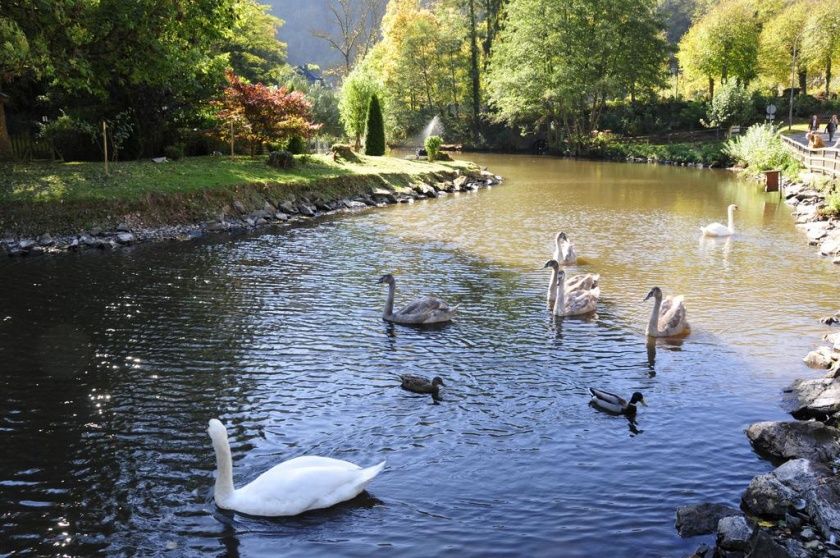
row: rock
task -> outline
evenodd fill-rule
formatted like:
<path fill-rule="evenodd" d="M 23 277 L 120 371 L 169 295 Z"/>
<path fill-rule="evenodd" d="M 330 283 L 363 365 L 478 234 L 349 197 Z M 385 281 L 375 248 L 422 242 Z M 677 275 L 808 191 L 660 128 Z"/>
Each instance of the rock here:
<path fill-rule="evenodd" d="M 91 236 L 96 237 L 101 236 L 102 234 L 102 229 L 97 227 L 94 227 L 89 231 Z"/>
<path fill-rule="evenodd" d="M 796 418 L 802 420 L 813 418 L 820 420 L 840 411 L 840 379 L 832 378 L 818 378 L 816 379 L 804 379 L 796 380 L 790 387 L 785 390 L 785 396 L 783 400 L 783 407 Z"/>
<path fill-rule="evenodd" d="M 258 226 L 262 226 L 268 224 L 268 220 L 264 218 L 261 217 L 257 219 L 255 223 Z"/>
<path fill-rule="evenodd" d="M 55 244 L 54 240 L 49 233 L 45 233 L 38 237 L 38 241 L 39 245 L 43 247 L 47 247 L 51 246 Z"/>
<path fill-rule="evenodd" d="M 798 516 L 790 513 L 786 513 L 785 518 L 785 523 L 787 527 L 793 530 L 799 529 L 801 527 L 803 520 Z"/>
<path fill-rule="evenodd" d="M 740 515 L 740 511 L 727 505 L 711 503 L 698 504 L 680 507 L 676 513 L 676 519 L 675 526 L 678 532 L 681 537 L 690 537 L 714 532 L 717 527 L 720 520 L 725 517 Z"/>
<path fill-rule="evenodd" d="M 363 202 L 355 200 L 345 200 L 344 203 L 345 207 L 349 209 L 359 209 L 366 208 L 368 205 Z"/>
<path fill-rule="evenodd" d="M 310 217 L 314 217 L 316 213 L 317 209 L 309 203 L 305 202 L 302 202 L 297 205 L 298 210 L 297 212 L 305 216 Z"/>
<path fill-rule="evenodd" d="M 820 322 L 826 325 L 835 325 L 840 324 L 840 310 L 833 315 L 821 318 Z"/>
<path fill-rule="evenodd" d="M 116 231 L 121 232 L 130 232 L 130 230 L 129 226 L 125 223 L 121 223 L 116 227 Z"/>
<path fill-rule="evenodd" d="M 419 194 L 426 197 L 430 198 L 434 198 L 438 197 L 438 190 L 429 184 L 421 183 L 413 185 L 412 189 Z"/>
<path fill-rule="evenodd" d="M 276 210 L 276 208 L 270 203 L 271 202 L 265 201 L 263 209 L 267 214 L 273 214 Z"/>
<path fill-rule="evenodd" d="M 713 558 L 715 553 L 715 549 L 705 544 L 701 544 L 688 558 Z"/>
<path fill-rule="evenodd" d="M 285 213 L 281 212 L 276 212 L 274 215 L 275 219 L 279 220 L 280 221 L 288 221 L 289 219 L 289 215 Z"/>
<path fill-rule="evenodd" d="M 36 246 L 36 241 L 31 239 L 21 239 L 18 243 L 18 248 L 23 251 L 28 251 L 32 249 L 32 248 Z"/>
<path fill-rule="evenodd" d="M 299 213 L 298 208 L 290 201 L 283 201 L 278 207 L 285 213 L 290 215 Z"/>
<path fill-rule="evenodd" d="M 241 215 L 247 213 L 247 211 L 244 205 L 241 201 L 237 200 L 232 203 L 234 209 Z"/>
<path fill-rule="evenodd" d="M 832 231 L 832 233 L 828 234 L 820 246 L 820 254 L 824 256 L 833 256 L 840 255 L 840 231 Z"/>
<path fill-rule="evenodd" d="M 467 176 L 458 176 L 453 182 L 453 191 L 463 191 L 465 185 L 470 178 Z"/>
<path fill-rule="evenodd" d="M 206 230 L 213 232 L 217 232 L 227 230 L 228 226 L 225 222 L 214 222 L 206 225 Z"/>
<path fill-rule="evenodd" d="M 815 532 L 810 527 L 806 527 L 801 531 L 800 535 L 803 539 L 810 540 L 815 538 L 816 536 Z"/>
<path fill-rule="evenodd" d="M 807 236 L 810 243 L 814 244 L 828 235 L 829 231 L 832 227 L 832 223 L 825 221 L 819 221 L 815 222 L 812 222 L 796 226 L 804 228 Z"/>
<path fill-rule="evenodd" d="M 802 359 L 810 368 L 826 369 L 830 368 L 837 357 L 833 350 L 828 347 L 821 346 L 815 350 L 810 352 Z"/>
<path fill-rule="evenodd" d="M 254 226 L 256 222 L 253 218 L 249 217 L 245 219 L 245 221 L 249 227 L 253 227 Z"/>
<path fill-rule="evenodd" d="M 752 527 L 743 516 L 731 516 L 722 518 L 718 523 L 717 530 L 717 546 L 726 550 L 747 551 L 749 547 L 749 541 L 752 535 Z"/>
<path fill-rule="evenodd" d="M 840 456 L 840 430 L 816 421 L 806 422 L 797 422 L 762 422 L 751 425 L 746 432 L 754 448 L 760 453 L 782 460 L 805 458 L 824 463 L 829 463 Z"/>
<path fill-rule="evenodd" d="M 45 249 L 39 245 L 35 245 L 30 248 L 27 253 L 29 255 L 40 255 L 44 253 L 45 253 Z"/>
<path fill-rule="evenodd" d="M 332 207 L 322 200 L 315 200 L 314 204 L 317 210 L 324 211 L 329 211 L 333 208 Z"/>
<path fill-rule="evenodd" d="M 69 245 L 68 244 L 67 249 L 70 251 L 79 251 L 81 247 L 80 242 L 78 238 L 73 238 Z"/>
<path fill-rule="evenodd" d="M 97 242 L 92 236 L 86 234 L 82 234 L 80 238 L 80 242 L 84 245 L 88 247 L 92 247 L 96 246 Z"/>
<path fill-rule="evenodd" d="M 789 506 L 790 501 L 795 494 L 771 473 L 754 477 L 742 497 L 743 504 L 749 511 L 756 515 L 767 518 L 778 519 L 784 518 Z"/>
<path fill-rule="evenodd" d="M 791 554 L 787 548 L 774 540 L 770 533 L 763 529 L 757 529 L 749 543 L 750 551 L 747 555 L 747 558 L 798 558 L 798 554 Z"/>
<path fill-rule="evenodd" d="M 371 193 L 372 197 L 377 201 L 383 201 L 389 203 L 397 203 L 398 199 L 393 192 L 380 188 L 376 188 Z"/>
<path fill-rule="evenodd" d="M 119 232 L 116 237 L 118 243 L 124 245 L 128 245 L 132 244 L 136 242 L 136 238 L 134 234 L 127 232 Z"/>
<path fill-rule="evenodd" d="M 836 332 L 838 333 L 828 334 L 824 335 L 823 339 L 831 344 L 834 350 L 840 351 L 840 332 Z"/>

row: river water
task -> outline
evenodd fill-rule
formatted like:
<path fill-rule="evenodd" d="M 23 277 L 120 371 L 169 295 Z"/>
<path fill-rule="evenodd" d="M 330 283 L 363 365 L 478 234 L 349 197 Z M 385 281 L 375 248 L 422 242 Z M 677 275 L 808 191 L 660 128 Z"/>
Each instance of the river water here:
<path fill-rule="evenodd" d="M 0 261 L 0 432 L 0 555 L 90 554 L 192 556 L 510 556 L 627 557 L 684 555 L 705 538 L 679 540 L 673 528 L 675 507 L 706 500 L 734 504 L 751 477 L 771 468 L 750 450 L 743 429 L 753 421 L 784 418 L 778 402 L 782 386 L 807 373 L 800 360 L 823 332 L 816 318 L 836 308 L 840 271 L 809 248 L 780 199 L 723 172 L 515 156 L 470 155 L 507 179 L 497 188 L 251 234 L 135 248 L 126 251 Z M 369 465 L 387 458 L 388 467 L 363 497 L 333 509 L 289 519 L 265 520 L 221 512 L 212 504 L 214 457 L 205 429 L 210 417 L 219 417 L 230 429 L 236 482 L 242 484 L 277 462 L 309 452 Z M 546 269 L 556 231 L 567 231 L 583 260 L 578 270 L 601 272 L 602 299 L 596 318 L 552 320 L 545 307 Z M 379 317 L 386 292 L 375 280 L 386 271 L 397 275 L 397 302 L 431 292 L 461 306 L 458 322 L 432 331 L 385 325 Z M 642 332 L 652 305 L 641 300 L 653 285 L 685 296 L 693 332 L 683 343 L 647 350 Z M 588 406 L 588 385 L 626 394 L 642 390 L 650 406 L 641 408 L 636 425 Z M 441 405 L 398 389 L 397 373 L 440 374 L 448 385 Z M 724 220 L 727 203 L 738 203 L 737 236 L 730 241 L 698 241 L 699 225 Z"/>

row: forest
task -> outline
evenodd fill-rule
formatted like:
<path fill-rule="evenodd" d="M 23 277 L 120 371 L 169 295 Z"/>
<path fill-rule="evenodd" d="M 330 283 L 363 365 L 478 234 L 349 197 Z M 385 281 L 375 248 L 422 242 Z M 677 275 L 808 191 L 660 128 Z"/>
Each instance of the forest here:
<path fill-rule="evenodd" d="M 310 124 L 266 139 L 265 144 L 348 141 L 360 144 L 370 98 L 374 93 L 381 100 L 388 143 L 414 145 L 416 137 L 432 118 L 439 117 L 446 140 L 475 148 L 508 151 L 539 148 L 584 155 L 604 130 L 618 136 L 645 136 L 762 120 L 765 106 L 773 102 L 786 115 L 792 87 L 794 116 L 838 112 L 836 65 L 840 55 L 840 0 L 566 0 L 327 0 L 321 18 L 308 29 L 288 29 L 268 6 L 253 0 L 104 1 L 64 0 L 48 3 L 20 0 L 4 4 L 0 17 L 0 84 L 6 119 L 0 119 L 0 155 L 33 157 L 48 144 L 51 157 L 68 159 L 101 157 L 101 129 L 105 122 L 110 158 L 136 158 L 169 153 L 195 155 L 221 150 L 230 137 L 231 113 L 222 107 L 231 74 L 245 83 L 263 84 L 284 94 L 302 93 L 308 105 L 293 117 L 308 119 Z M 284 37 L 306 34 L 335 54 L 333 67 L 290 66 Z"/>

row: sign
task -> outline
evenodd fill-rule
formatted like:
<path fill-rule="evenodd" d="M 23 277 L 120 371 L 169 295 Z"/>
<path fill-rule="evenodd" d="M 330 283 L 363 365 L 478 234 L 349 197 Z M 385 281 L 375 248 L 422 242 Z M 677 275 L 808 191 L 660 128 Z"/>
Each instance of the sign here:
<path fill-rule="evenodd" d="M 773 116 L 777 111 L 777 107 L 773 104 L 769 104 L 766 109 L 767 116 L 770 117 L 771 120 Z"/>

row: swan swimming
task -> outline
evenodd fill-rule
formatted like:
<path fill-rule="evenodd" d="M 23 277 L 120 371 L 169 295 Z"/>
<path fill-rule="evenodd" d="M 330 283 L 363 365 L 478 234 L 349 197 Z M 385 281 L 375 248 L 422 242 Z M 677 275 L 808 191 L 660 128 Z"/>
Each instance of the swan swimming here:
<path fill-rule="evenodd" d="M 395 280 L 392 274 L 385 274 L 377 282 L 389 284 L 388 296 L 383 314 L 383 320 L 390 322 L 409 325 L 443 323 L 451 321 L 454 314 L 459 305 L 451 307 L 439 298 L 432 296 L 421 297 L 413 301 L 396 312 L 393 311 L 395 290 Z"/>
<path fill-rule="evenodd" d="M 573 243 L 568 238 L 564 232 L 560 232 L 556 235 L 555 244 L 555 249 L 553 255 L 553 259 L 557 261 L 560 265 L 572 265 L 576 263 L 577 258 Z"/>
<path fill-rule="evenodd" d="M 700 228 L 704 236 L 721 237 L 734 235 L 735 231 L 734 226 L 734 212 L 738 210 L 737 205 L 732 204 L 727 207 L 728 222 L 727 226 L 716 222 Z"/>
<path fill-rule="evenodd" d="M 585 273 L 569 277 L 565 281 L 565 290 L 570 292 L 573 291 L 591 290 L 598 286 L 600 274 Z M 560 270 L 560 266 L 556 259 L 545 262 L 544 268 L 551 268 L 552 272 L 547 293 L 547 305 L 552 309 L 556 298 L 558 274 Z"/>
<path fill-rule="evenodd" d="M 207 431 L 212 441 L 216 456 L 217 468 L 214 497 L 219 508 L 254 516 L 276 517 L 297 515 L 306 511 L 326 508 L 355 497 L 365 490 L 367 486 L 385 467 L 385 461 L 371 467 L 363 468 L 347 461 L 317 456 L 300 456 L 281 463 L 264 472 L 251 482 L 235 490 L 233 483 L 231 453 L 226 429 L 218 419 L 210 419 Z"/>
<path fill-rule="evenodd" d="M 565 270 L 559 270 L 557 275 L 556 296 L 553 308 L 553 314 L 556 316 L 570 316 L 587 314 L 595 311 L 600 294 L 600 289 L 597 285 L 590 289 L 576 290 L 567 291 L 565 274 Z"/>
<path fill-rule="evenodd" d="M 653 287 L 643 301 L 654 298 L 655 302 L 646 330 L 646 335 L 650 337 L 673 337 L 689 334 L 689 324 L 686 318 L 686 310 L 683 296 L 668 296 L 663 300 L 662 290 L 658 287 Z"/>

